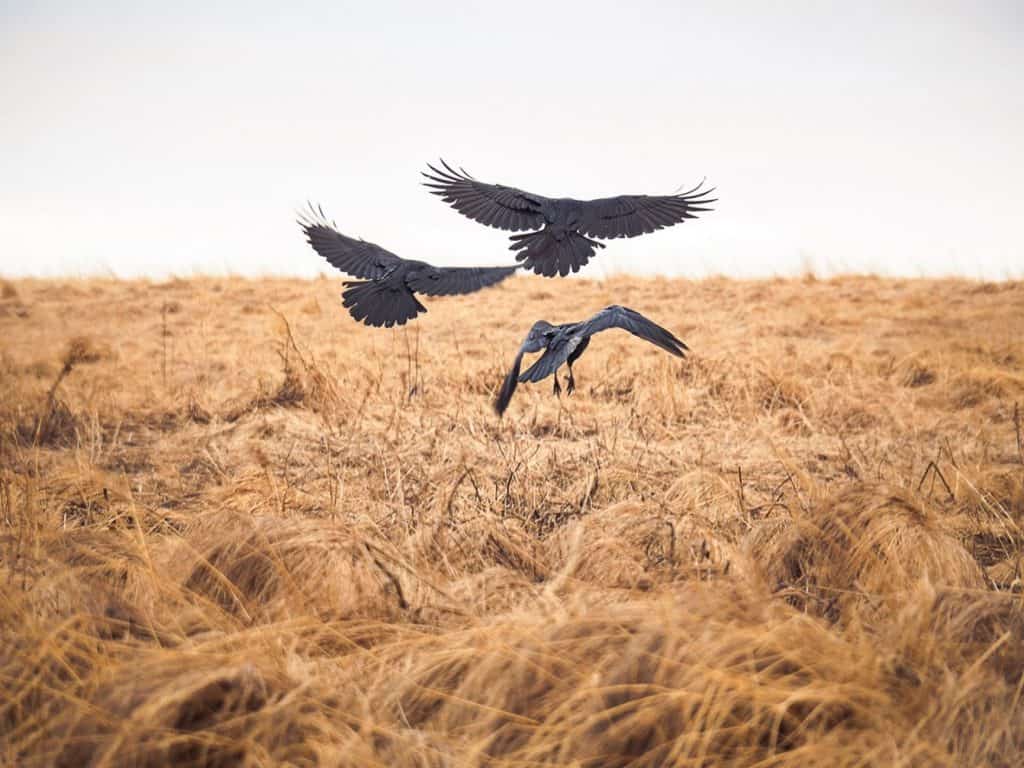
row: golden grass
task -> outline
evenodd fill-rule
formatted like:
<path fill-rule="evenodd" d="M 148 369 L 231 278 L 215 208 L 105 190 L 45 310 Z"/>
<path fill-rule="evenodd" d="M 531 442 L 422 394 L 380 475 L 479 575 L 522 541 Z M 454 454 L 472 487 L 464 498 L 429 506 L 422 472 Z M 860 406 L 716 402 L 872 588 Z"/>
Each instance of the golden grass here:
<path fill-rule="evenodd" d="M 365 330 L 341 312 L 337 280 L 2 281 L 0 290 L 0 763 L 12 765 L 661 766 L 1024 765 L 1024 530 L 1024 462 L 1020 406 L 1024 401 L 1024 285 L 860 278 L 753 282 L 621 279 L 559 282 L 522 278 L 462 300 L 439 300 L 409 329 Z M 577 366 L 578 393 L 556 401 L 548 383 L 521 387 L 503 421 L 493 416 L 490 401 L 531 322 L 581 319 L 611 302 L 630 305 L 670 328 L 694 350 L 682 363 L 617 331 L 600 336 Z"/>

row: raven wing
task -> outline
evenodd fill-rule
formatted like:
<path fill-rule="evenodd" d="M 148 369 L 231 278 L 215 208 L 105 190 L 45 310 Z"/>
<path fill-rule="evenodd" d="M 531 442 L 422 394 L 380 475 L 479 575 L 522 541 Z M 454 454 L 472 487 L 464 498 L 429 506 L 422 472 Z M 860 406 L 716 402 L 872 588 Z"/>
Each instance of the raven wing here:
<path fill-rule="evenodd" d="M 382 278 L 389 269 L 405 260 L 373 243 L 358 239 L 351 238 L 338 232 L 333 223 L 328 221 L 321 208 L 310 205 L 309 211 L 300 215 L 298 221 L 313 249 L 333 266 L 353 277 L 372 280 Z"/>
<path fill-rule="evenodd" d="M 429 180 L 423 184 L 463 215 L 485 225 L 509 231 L 534 230 L 539 229 L 546 223 L 541 208 L 546 198 L 502 185 L 479 182 L 463 170 L 456 171 L 442 160 L 443 171 L 429 164 L 430 173 L 422 173 Z"/>
<path fill-rule="evenodd" d="M 518 269 L 519 265 L 494 267 L 438 267 L 427 266 L 409 273 L 405 283 L 413 290 L 431 296 L 441 296 L 467 294 L 502 281 L 511 275 Z"/>
<path fill-rule="evenodd" d="M 662 196 L 628 195 L 587 201 L 583 201 L 580 231 L 589 236 L 602 239 L 633 237 L 649 233 L 695 218 L 697 213 L 713 210 L 705 206 L 717 200 L 709 197 L 715 189 L 702 190 L 703 182 L 695 188 L 675 195 Z"/>
<path fill-rule="evenodd" d="M 512 367 L 507 374 L 504 380 L 497 396 L 493 404 L 496 413 L 501 416 L 507 408 L 510 401 L 517 387 L 523 355 L 525 350 L 522 347 L 517 354 Z"/>
<path fill-rule="evenodd" d="M 582 324 L 578 332 L 581 336 L 586 337 L 610 328 L 621 328 L 640 338 L 648 341 L 678 357 L 684 357 L 683 351 L 688 349 L 687 345 L 664 328 L 654 323 L 636 311 L 619 305 L 612 305 L 600 311 Z"/>
<path fill-rule="evenodd" d="M 580 326 L 569 332 L 560 333 L 552 339 L 544 353 L 524 372 L 519 377 L 519 382 L 538 382 L 551 375 L 565 362 L 571 354 L 583 341 L 585 336 L 581 334 Z"/>

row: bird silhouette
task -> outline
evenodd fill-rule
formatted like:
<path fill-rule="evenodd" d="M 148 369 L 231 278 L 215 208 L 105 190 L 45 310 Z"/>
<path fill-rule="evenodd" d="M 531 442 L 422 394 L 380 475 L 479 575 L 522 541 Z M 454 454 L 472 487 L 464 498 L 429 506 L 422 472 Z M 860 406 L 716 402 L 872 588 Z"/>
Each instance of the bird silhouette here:
<path fill-rule="evenodd" d="M 565 363 L 568 367 L 567 393 L 572 394 L 575 388 L 572 366 L 587 348 L 593 334 L 613 328 L 621 328 L 640 338 L 648 341 L 678 357 L 683 357 L 688 346 L 670 332 L 632 309 L 613 304 L 598 312 L 586 321 L 555 325 L 542 320 L 534 324 L 518 352 L 512 367 L 506 376 L 494 404 L 495 411 L 500 415 L 504 414 L 519 382 L 536 382 L 554 374 L 554 393 L 559 396 L 561 389 L 557 374 L 558 368 Z M 523 354 L 536 352 L 545 351 L 526 371 L 520 374 Z"/>
<path fill-rule="evenodd" d="M 667 196 L 630 195 L 590 200 L 545 197 L 512 187 L 479 182 L 463 169 L 455 170 L 442 160 L 442 170 L 428 163 L 425 186 L 465 216 L 485 225 L 514 232 L 535 230 L 512 236 L 511 250 L 517 251 L 516 258 L 526 268 L 546 277 L 563 276 L 579 270 L 594 255 L 595 249 L 606 247 L 598 240 L 640 236 L 695 218 L 697 213 L 713 210 L 704 206 L 717 201 L 709 196 L 715 189 L 702 190 L 703 182 L 690 190 Z"/>
<path fill-rule="evenodd" d="M 346 289 L 342 294 L 343 303 L 353 318 L 370 326 L 385 327 L 404 324 L 427 309 L 416 299 L 416 293 L 434 296 L 468 294 L 497 283 L 512 275 L 520 265 L 493 267 L 435 267 L 426 262 L 404 259 L 373 243 L 349 237 L 338 232 L 333 222 L 328 221 L 321 208 L 310 205 L 308 211 L 300 214 L 298 221 L 313 249 L 337 269 L 361 280 L 344 282 Z"/>

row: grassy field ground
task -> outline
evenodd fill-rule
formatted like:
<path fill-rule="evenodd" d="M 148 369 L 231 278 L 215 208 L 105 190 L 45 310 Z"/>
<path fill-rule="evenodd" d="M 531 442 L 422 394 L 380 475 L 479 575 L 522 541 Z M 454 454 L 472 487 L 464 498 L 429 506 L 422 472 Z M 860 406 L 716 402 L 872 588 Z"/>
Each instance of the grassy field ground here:
<path fill-rule="evenodd" d="M 1024 516 L 1024 284 L 851 278 L 747 282 L 619 278 L 569 283 L 522 278 L 467 298 L 426 300 L 430 311 L 405 330 L 366 330 L 341 311 L 338 280 L 11 281 L 0 283 L 0 757 L 4 765 L 677 766 L 1018 766 L 1024 763 L 1024 624 L 1021 572 Z M 489 404 L 531 322 L 579 320 L 611 302 L 634 307 L 671 329 L 693 349 L 683 362 L 616 330 L 597 337 L 577 366 L 578 392 L 556 400 L 549 382 L 521 387 L 502 421 Z"/>

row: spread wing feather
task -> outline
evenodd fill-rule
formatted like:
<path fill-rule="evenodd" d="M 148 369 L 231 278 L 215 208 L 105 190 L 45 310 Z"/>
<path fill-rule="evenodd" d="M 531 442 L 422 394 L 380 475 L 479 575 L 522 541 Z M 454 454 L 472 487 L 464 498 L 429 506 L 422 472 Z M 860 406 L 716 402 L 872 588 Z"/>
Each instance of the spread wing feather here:
<path fill-rule="evenodd" d="M 713 210 L 705 206 L 717 201 L 710 197 L 714 189 L 702 190 L 703 182 L 697 187 L 675 195 L 664 196 L 626 195 L 583 202 L 583 215 L 579 230 L 588 236 L 603 239 L 633 237 L 649 233 L 695 218 L 697 213 Z"/>
<path fill-rule="evenodd" d="M 537 230 L 546 223 L 540 208 L 545 198 L 511 187 L 479 182 L 461 168 L 457 171 L 441 160 L 442 170 L 428 163 L 431 173 L 422 173 L 427 180 L 424 185 L 463 215 L 485 225 L 510 231 Z"/>
<path fill-rule="evenodd" d="M 511 368 L 504 379 L 498 394 L 492 406 L 500 417 L 507 408 L 510 401 L 517 387 L 518 379 L 524 350 L 520 349 Z"/>
<path fill-rule="evenodd" d="M 612 328 L 621 328 L 640 338 L 648 341 L 678 357 L 683 357 L 688 346 L 666 329 L 654 323 L 636 311 L 619 305 L 612 305 L 600 311 L 581 325 L 580 334 L 587 336 Z"/>
<path fill-rule="evenodd" d="M 441 296 L 467 294 L 500 282 L 510 276 L 518 269 L 518 265 L 493 267 L 428 267 L 410 273 L 406 282 L 412 290 L 431 296 Z"/>
<path fill-rule="evenodd" d="M 349 237 L 338 232 L 333 223 L 328 221 L 321 208 L 310 205 L 308 211 L 301 214 L 298 221 L 313 249 L 334 267 L 356 278 L 371 280 L 383 277 L 389 268 L 403 261 L 400 257 L 373 243 Z"/>

